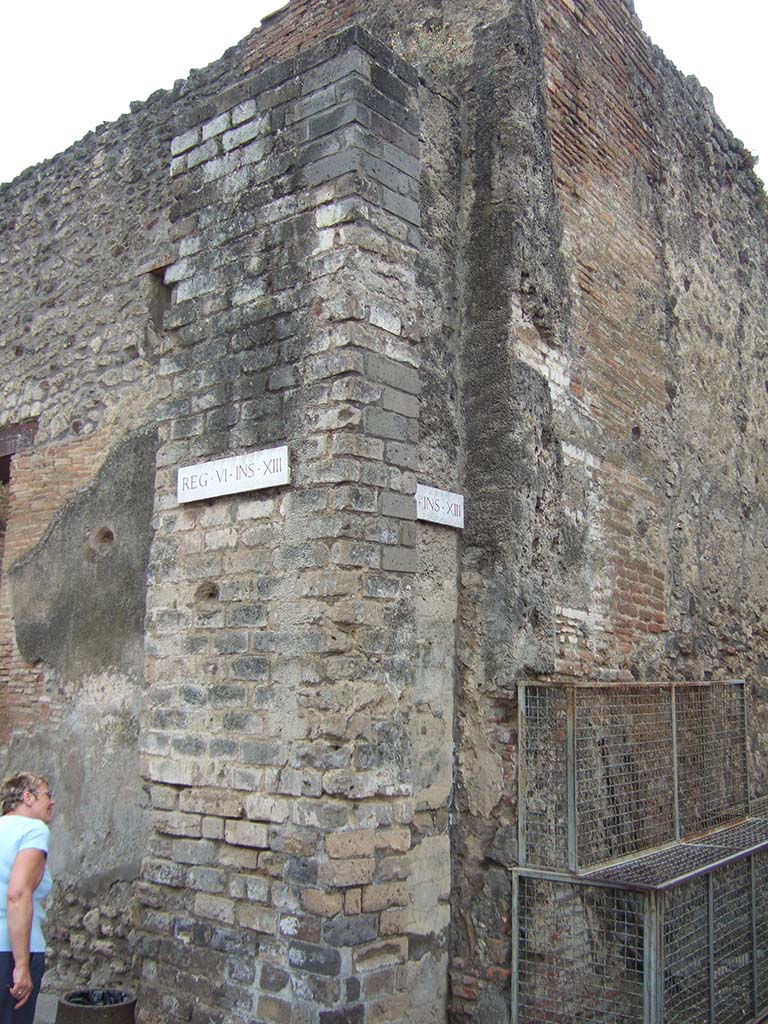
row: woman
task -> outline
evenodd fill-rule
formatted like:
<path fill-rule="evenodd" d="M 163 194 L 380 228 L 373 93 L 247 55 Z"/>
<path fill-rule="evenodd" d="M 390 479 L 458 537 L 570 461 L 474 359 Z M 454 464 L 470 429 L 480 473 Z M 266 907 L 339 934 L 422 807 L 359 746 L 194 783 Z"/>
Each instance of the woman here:
<path fill-rule="evenodd" d="M 36 1003 L 45 965 L 45 944 L 41 927 L 44 917 L 42 902 L 51 890 L 52 880 L 47 865 L 49 827 L 54 801 L 50 786 L 45 777 L 24 772 L 8 776 L 0 784 L 0 1024 L 33 1024 Z"/>

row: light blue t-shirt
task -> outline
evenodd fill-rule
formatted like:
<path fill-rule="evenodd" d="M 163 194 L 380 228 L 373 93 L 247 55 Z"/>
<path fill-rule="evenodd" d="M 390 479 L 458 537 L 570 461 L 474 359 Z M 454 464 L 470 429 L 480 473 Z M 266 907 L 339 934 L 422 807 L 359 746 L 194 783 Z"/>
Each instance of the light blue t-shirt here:
<path fill-rule="evenodd" d="M 30 952 L 44 952 L 46 948 L 42 929 L 45 913 L 42 902 L 49 893 L 52 886 L 52 878 L 47 865 L 47 854 L 49 842 L 49 828 L 44 822 L 19 815 L 8 814 L 0 816 L 0 951 L 7 952 L 12 951 L 7 925 L 7 891 L 12 867 L 17 855 L 21 850 L 34 849 L 43 851 L 46 855 L 46 865 L 43 877 L 33 895 L 33 918 L 30 942 Z"/>

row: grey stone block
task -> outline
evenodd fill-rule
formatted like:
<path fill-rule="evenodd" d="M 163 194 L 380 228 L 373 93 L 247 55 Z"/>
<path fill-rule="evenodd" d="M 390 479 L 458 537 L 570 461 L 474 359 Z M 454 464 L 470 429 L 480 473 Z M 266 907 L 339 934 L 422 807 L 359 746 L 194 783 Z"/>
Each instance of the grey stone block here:
<path fill-rule="evenodd" d="M 407 196 L 383 187 L 381 197 L 383 207 L 395 216 L 417 227 L 421 225 L 419 204 Z"/>
<path fill-rule="evenodd" d="M 226 631 L 213 637 L 213 649 L 216 654 L 242 654 L 246 652 L 248 648 L 248 636 L 244 633 L 238 633 Z"/>
<path fill-rule="evenodd" d="M 224 132 L 230 127 L 231 119 L 228 111 L 202 125 L 202 141 L 206 141 L 211 138 Z"/>
<path fill-rule="evenodd" d="M 263 741 L 242 741 L 241 746 L 241 760 L 247 764 L 270 765 L 279 765 L 283 763 L 284 757 L 281 745 L 277 742 Z"/>
<path fill-rule="evenodd" d="M 232 626 L 262 626 L 266 624 L 267 620 L 267 611 L 264 605 L 260 604 L 244 604 L 232 607 L 229 611 L 227 617 L 228 624 Z"/>
<path fill-rule="evenodd" d="M 218 142 L 214 139 L 208 139 L 207 141 L 189 152 L 187 156 L 187 168 L 190 170 L 197 166 L 214 158 L 219 151 Z"/>
<path fill-rule="evenodd" d="M 348 45 L 353 43 L 376 60 L 378 64 L 400 77 L 405 83 L 413 87 L 418 86 L 418 74 L 413 67 L 397 55 L 388 47 L 359 26 L 354 26 L 339 37 Z"/>
<path fill-rule="evenodd" d="M 222 892 L 226 889 L 227 881 L 227 874 L 223 871 L 208 867 L 195 866 L 189 870 L 187 878 L 187 884 L 192 889 L 212 893 L 218 893 Z"/>
<path fill-rule="evenodd" d="M 256 118 L 242 124 L 238 127 L 226 132 L 222 137 L 222 144 L 225 151 L 228 152 L 239 147 L 252 140 L 266 133 L 267 126 L 263 118 Z"/>
<path fill-rule="evenodd" d="M 367 353 L 366 358 L 366 365 L 368 376 L 372 379 L 388 385 L 410 394 L 417 395 L 421 392 L 421 382 L 419 372 L 415 369 L 393 359 L 374 353 Z"/>
<path fill-rule="evenodd" d="M 175 737 L 172 743 L 172 748 L 174 752 L 190 756 L 201 756 L 206 752 L 207 746 L 206 741 L 200 737 L 196 736 Z"/>
<path fill-rule="evenodd" d="M 237 679 L 254 680 L 263 680 L 269 677 L 270 662 L 268 658 L 264 657 L 248 657 L 236 659 L 232 665 L 232 670 L 233 678 Z"/>
<path fill-rule="evenodd" d="M 157 884 L 174 887 L 181 887 L 185 885 L 187 872 L 179 863 L 151 858 L 145 858 L 142 865 L 142 876 L 144 880 Z"/>
<path fill-rule="evenodd" d="M 301 78 L 302 92 L 307 94 L 326 87 L 353 75 L 366 79 L 370 78 L 370 59 L 358 48 L 353 46 L 341 52 L 337 55 L 317 65 Z"/>
<path fill-rule="evenodd" d="M 237 754 L 237 743 L 232 740 L 221 738 L 217 738 L 210 741 L 208 748 L 208 752 L 211 757 L 225 757 L 230 760 L 235 758 Z"/>
<path fill-rule="evenodd" d="M 418 467 L 418 449 L 412 444 L 396 442 L 387 442 L 385 456 L 387 462 L 395 466 L 415 471 Z"/>
<path fill-rule="evenodd" d="M 366 82 L 359 79 L 350 79 L 337 86 L 338 100 L 357 99 L 372 111 L 391 121 L 403 130 L 414 136 L 418 135 L 419 123 L 419 118 L 414 112 L 409 110 L 382 93 Z"/>
<path fill-rule="evenodd" d="M 384 160 L 396 167 L 415 181 L 418 181 L 420 176 L 420 158 L 404 151 L 397 146 L 386 142 L 381 145 L 380 154 Z"/>
<path fill-rule="evenodd" d="M 288 955 L 288 962 L 291 967 L 308 973 L 329 976 L 338 976 L 341 968 L 341 955 L 337 949 L 331 949 L 299 942 L 294 942 L 290 944 Z"/>
<path fill-rule="evenodd" d="M 262 93 L 274 88 L 294 75 L 295 71 L 293 61 L 289 60 L 267 64 L 263 69 L 226 90 L 220 94 L 217 100 L 217 108 L 219 112 L 231 109 L 257 97 Z"/>
<path fill-rule="evenodd" d="M 284 875 L 286 882 L 297 884 L 303 886 L 314 885 L 317 881 L 317 865 L 316 861 L 310 858 L 290 856 L 287 861 Z"/>
<path fill-rule="evenodd" d="M 174 860 L 180 864 L 207 865 L 215 863 L 217 856 L 217 844 L 211 840 L 201 839 L 180 839 L 173 842 L 172 847 Z"/>
<path fill-rule="evenodd" d="M 385 186 L 392 191 L 405 196 L 414 189 L 414 179 L 389 163 L 366 152 L 360 154 L 360 167 L 369 177 Z"/>
<path fill-rule="evenodd" d="M 385 410 L 397 412 L 408 417 L 415 418 L 419 416 L 420 407 L 418 398 L 410 394 L 399 391 L 392 388 L 386 388 L 382 397 L 382 405 Z"/>
<path fill-rule="evenodd" d="M 399 546 L 386 546 L 382 548 L 381 567 L 384 570 L 413 573 L 418 572 L 418 555 L 415 548 Z"/>
<path fill-rule="evenodd" d="M 180 135 L 173 138 L 171 142 L 171 155 L 176 156 L 190 150 L 200 142 L 201 134 L 200 128 L 196 127 Z"/>
<path fill-rule="evenodd" d="M 255 99 L 248 99 L 236 105 L 231 112 L 231 122 L 233 126 L 239 125 L 253 117 L 257 109 L 257 105 Z"/>
<path fill-rule="evenodd" d="M 210 688 L 209 695 L 210 703 L 214 705 L 241 705 L 245 703 L 246 695 L 245 687 L 234 685 L 219 684 Z"/>
<path fill-rule="evenodd" d="M 354 123 L 367 127 L 370 123 L 370 113 L 364 105 L 354 100 L 350 100 L 311 119 L 308 126 L 309 139 L 314 139 L 324 136 L 343 126 Z"/>
<path fill-rule="evenodd" d="M 378 936 L 378 919 L 376 914 L 355 915 L 357 916 L 337 918 L 323 923 L 323 939 L 330 947 L 345 947 L 359 945 L 371 941 Z"/>
<path fill-rule="evenodd" d="M 258 98 L 258 109 L 272 113 L 277 109 L 285 106 L 292 101 L 298 98 L 302 93 L 301 82 L 295 79 L 289 79 L 261 93 Z M 234 122 L 234 110 L 233 112 L 233 124 Z"/>
<path fill-rule="evenodd" d="M 399 533 L 400 544 L 405 547 L 415 547 L 417 540 L 417 522 L 400 522 Z"/>
<path fill-rule="evenodd" d="M 413 496 L 384 491 L 381 495 L 381 511 L 383 515 L 408 520 L 416 520 L 416 503 Z"/>
<path fill-rule="evenodd" d="M 367 597 L 390 600 L 399 596 L 401 592 L 402 585 L 400 581 L 391 577 L 383 576 L 378 576 L 368 573 L 363 580 L 363 591 Z"/>
<path fill-rule="evenodd" d="M 260 985 L 263 990 L 271 992 L 279 992 L 286 987 L 290 979 L 289 974 L 283 969 L 268 963 L 264 963 L 261 968 L 260 981 Z"/>
<path fill-rule="evenodd" d="M 408 439 L 407 425 L 409 420 L 397 413 L 376 409 L 366 409 L 364 413 L 364 422 L 366 433 L 380 438 L 403 441 Z"/>
<path fill-rule="evenodd" d="M 403 129 L 377 112 L 371 112 L 371 131 L 379 138 L 390 143 L 404 153 L 416 158 L 420 156 L 420 146 L 417 136 Z"/>
<path fill-rule="evenodd" d="M 370 76 L 372 85 L 382 93 L 398 104 L 404 107 L 414 98 L 414 88 L 408 88 L 402 80 L 378 64 L 370 64 Z"/>
<path fill-rule="evenodd" d="M 328 85 L 294 102 L 287 107 L 285 113 L 285 123 L 289 126 L 297 122 L 313 116 L 334 106 L 337 101 L 337 91 L 335 86 Z"/>
<path fill-rule="evenodd" d="M 360 153 L 356 151 L 348 151 L 322 159 L 303 168 L 303 176 L 305 184 L 309 187 L 314 187 L 322 183 L 328 182 L 347 173 L 360 170 Z"/>

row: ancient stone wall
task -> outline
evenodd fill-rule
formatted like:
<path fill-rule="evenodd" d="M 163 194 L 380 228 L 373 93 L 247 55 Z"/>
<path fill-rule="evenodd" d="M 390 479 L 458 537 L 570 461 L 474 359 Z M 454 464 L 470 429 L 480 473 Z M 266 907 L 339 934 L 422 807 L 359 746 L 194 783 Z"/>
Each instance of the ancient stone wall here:
<path fill-rule="evenodd" d="M 105 125 L 62 154 L 0 187 L 0 288 L 3 296 L 0 371 L 3 381 L 0 427 L 3 438 L 19 437 L 3 447 L 7 519 L 0 587 L 0 746 L 3 769 L 26 767 L 50 774 L 57 797 L 55 844 L 51 860 L 58 884 L 49 918 L 49 981 L 63 985 L 131 978 L 132 954 L 129 945 L 131 895 L 144 849 L 148 813 L 138 766 L 138 713 L 143 701 L 143 624 L 156 443 L 153 406 L 162 394 L 156 375 L 167 289 L 149 270 L 169 262 L 171 186 L 168 173 L 170 144 L 178 118 L 224 86 L 233 64 L 228 58 L 167 92 L 159 92 L 114 124 Z"/>
<path fill-rule="evenodd" d="M 747 678 L 752 685 L 753 788 L 764 792 L 765 682 L 760 599 L 766 568 L 759 509 L 763 507 L 765 389 L 754 377 L 766 336 L 764 292 L 766 223 L 749 158 L 714 116 L 709 98 L 694 80 L 685 80 L 646 39 L 626 2 L 538 2 L 532 31 L 517 31 L 490 98 L 509 86 L 519 57 L 529 72 L 529 98 L 546 97 L 546 138 L 537 159 L 510 180 L 525 180 L 526 215 L 518 214 L 513 192 L 499 202 L 505 167 L 536 144 L 525 140 L 540 118 L 517 97 L 488 121 L 501 127 L 507 108 L 529 116 L 498 130 L 487 162 L 491 215 L 511 218 L 506 232 L 487 223 L 479 234 L 478 285 L 472 288 L 471 234 L 466 249 L 469 288 L 465 337 L 490 314 L 488 268 L 513 268 L 495 305 L 501 312 L 489 332 L 497 352 L 488 379 L 499 388 L 501 360 L 513 356 L 513 397 L 538 389 L 530 405 L 541 425 L 501 474 L 501 433 L 481 479 L 519 479 L 505 507 L 531 509 L 524 530 L 500 530 L 494 518 L 476 552 L 482 572 L 462 574 L 464 650 L 460 649 L 459 743 L 456 828 L 454 833 L 453 1010 L 455 1019 L 506 1021 L 509 1013 L 509 867 L 516 862 L 516 698 L 510 684 L 521 677 L 595 679 Z M 479 596 L 508 572 L 512 585 L 484 606 Z M 535 197 L 552 216 L 543 228 L 532 223 Z M 475 448 L 466 454 L 468 495 L 479 493 L 468 474 Z M 470 515 L 465 536 L 465 569 L 470 538 L 478 527 Z M 476 403 L 487 407 L 488 384 L 477 389 Z M 542 239 L 558 248 L 538 261 Z M 468 442 L 474 405 L 464 404 Z M 504 62 L 478 58 L 478 65 L 488 69 Z M 499 558 L 500 539 L 515 538 Z M 487 100 L 471 123 L 481 126 Z"/>

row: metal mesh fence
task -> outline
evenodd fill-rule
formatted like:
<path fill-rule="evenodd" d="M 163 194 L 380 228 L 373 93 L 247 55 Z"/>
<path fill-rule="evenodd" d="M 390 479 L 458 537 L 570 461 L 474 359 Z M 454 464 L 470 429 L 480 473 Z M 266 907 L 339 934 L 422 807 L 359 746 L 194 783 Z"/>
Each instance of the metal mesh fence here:
<path fill-rule="evenodd" d="M 524 686 L 521 702 L 521 851 L 525 867 L 515 870 L 513 1024 L 631 1024 L 752 1023 L 768 1014 L 768 816 L 727 825 L 749 814 L 744 684 L 724 684 L 649 684 L 634 686 Z"/>
<path fill-rule="evenodd" d="M 585 876 L 592 880 L 608 882 L 630 887 L 640 887 L 650 889 L 665 887 L 693 873 L 710 867 L 727 856 L 727 851 L 707 846 L 700 847 L 689 844 L 681 844 L 662 851 L 655 852 L 626 862 L 590 872 Z"/>
<path fill-rule="evenodd" d="M 524 686 L 521 702 L 521 860 L 526 865 L 581 870 L 711 829 L 749 814 L 745 734 L 745 699 L 743 682 L 710 684 L 644 684 L 613 686 Z"/>
<path fill-rule="evenodd" d="M 674 790 L 674 754 L 672 742 L 671 690 L 657 687 L 597 690 L 597 701 L 593 691 L 575 691 L 575 749 L 578 865 L 587 865 L 634 853 L 672 840 L 675 836 L 674 805 L 669 796 Z"/>
<path fill-rule="evenodd" d="M 575 1021 L 623 1024 L 640 1020 L 652 1024 L 699 1024 L 713 1020 L 718 1024 L 741 1024 L 763 1018 L 768 1010 L 768 848 L 711 869 L 668 889 L 637 891 L 595 884 L 594 879 L 520 875 L 518 879 L 514 1024 L 564 1024 Z"/>
<path fill-rule="evenodd" d="M 518 900 L 519 929 L 518 944 L 517 1024 L 572 1024 L 576 1022 L 594 1022 L 598 1024 L 642 1024 L 644 997 L 644 937 L 642 896 L 613 889 L 574 885 L 542 878 L 520 877 Z"/>
<path fill-rule="evenodd" d="M 552 867 L 568 863 L 568 825 L 566 744 L 567 718 L 567 692 L 564 688 L 525 687 L 524 700 L 524 725 L 520 732 L 524 735 L 523 792 L 520 806 L 525 822 L 525 837 L 523 845 L 523 862 Z"/>
<path fill-rule="evenodd" d="M 745 706 L 743 684 L 675 687 L 677 730 L 680 823 L 680 836 L 691 835 L 714 827 L 748 813 L 748 794 L 745 735 Z"/>
<path fill-rule="evenodd" d="M 755 948 L 756 984 L 757 1004 L 761 1007 L 768 1006 L 768 850 L 754 855 L 752 859 L 754 876 L 753 881 L 753 889 L 755 904 Z"/>
<path fill-rule="evenodd" d="M 667 893 L 665 905 L 663 939 L 664 958 L 663 981 L 663 1024 L 676 1024 L 709 1021 L 710 992 L 709 987 L 709 930 L 708 883 L 705 877 Z"/>
<path fill-rule="evenodd" d="M 748 858 L 718 870 L 711 875 L 712 895 L 712 908 L 715 1020 L 720 1024 L 734 1024 L 748 1020 L 754 1016 L 752 983 L 753 979 L 752 954 L 753 942 L 750 862 Z"/>
<path fill-rule="evenodd" d="M 718 830 L 716 833 L 690 841 L 691 845 L 716 847 L 725 851 L 741 851 L 768 842 L 768 818 L 759 817 L 751 819 L 738 825 Z"/>

